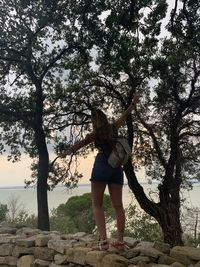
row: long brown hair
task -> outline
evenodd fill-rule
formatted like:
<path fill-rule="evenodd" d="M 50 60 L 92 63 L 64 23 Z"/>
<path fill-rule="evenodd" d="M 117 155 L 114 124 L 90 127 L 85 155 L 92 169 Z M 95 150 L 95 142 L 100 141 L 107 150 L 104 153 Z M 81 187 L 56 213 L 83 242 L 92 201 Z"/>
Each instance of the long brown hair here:
<path fill-rule="evenodd" d="M 113 134 L 113 129 L 112 125 L 108 122 L 108 119 L 105 113 L 99 109 L 93 109 L 91 113 L 91 118 L 94 130 L 96 134 L 96 138 L 100 140 L 104 140 L 110 142 L 114 141 L 113 140 L 113 138 L 114 132 Z"/>

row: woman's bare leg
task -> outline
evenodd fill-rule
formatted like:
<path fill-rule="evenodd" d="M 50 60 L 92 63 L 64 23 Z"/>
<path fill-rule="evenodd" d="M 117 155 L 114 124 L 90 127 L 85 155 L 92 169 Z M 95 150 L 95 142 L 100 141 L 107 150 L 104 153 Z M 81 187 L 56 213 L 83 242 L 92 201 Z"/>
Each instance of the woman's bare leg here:
<path fill-rule="evenodd" d="M 122 197 L 122 190 L 123 186 L 119 184 L 116 184 L 112 183 L 114 184 L 109 184 L 108 187 L 112 203 L 113 207 L 115 210 L 117 222 L 117 239 L 119 242 L 123 242 L 124 233 L 125 225 L 125 214 L 123 206 Z"/>
<path fill-rule="evenodd" d="M 106 231 L 105 217 L 103 209 L 103 197 L 106 186 L 106 183 L 98 182 L 91 184 L 92 200 L 93 213 L 94 213 L 95 220 L 99 235 L 100 240 L 104 240 L 107 238 Z"/>

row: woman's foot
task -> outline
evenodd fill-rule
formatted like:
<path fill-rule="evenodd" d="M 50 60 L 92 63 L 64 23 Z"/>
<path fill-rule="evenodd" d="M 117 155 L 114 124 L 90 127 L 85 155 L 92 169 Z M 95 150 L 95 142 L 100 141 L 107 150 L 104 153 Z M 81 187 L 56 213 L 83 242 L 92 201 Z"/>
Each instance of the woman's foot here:
<path fill-rule="evenodd" d="M 106 239 L 104 240 L 97 241 L 99 242 L 94 246 L 93 245 L 92 250 L 100 250 L 100 251 L 104 250 L 108 250 L 109 246 L 109 243 Z"/>

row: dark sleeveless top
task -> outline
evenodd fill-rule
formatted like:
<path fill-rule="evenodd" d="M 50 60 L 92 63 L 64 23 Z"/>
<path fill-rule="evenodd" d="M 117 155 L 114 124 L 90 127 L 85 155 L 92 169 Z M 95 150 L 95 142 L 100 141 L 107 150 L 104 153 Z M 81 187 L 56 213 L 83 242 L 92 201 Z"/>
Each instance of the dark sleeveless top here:
<path fill-rule="evenodd" d="M 101 150 L 107 158 L 108 158 L 112 150 L 112 145 L 111 143 L 106 141 L 107 140 L 100 140 L 99 138 L 97 139 L 96 139 L 94 143 L 96 148 Z M 113 139 L 117 138 L 118 136 L 118 131 L 114 124 L 111 124 L 113 129 Z"/>

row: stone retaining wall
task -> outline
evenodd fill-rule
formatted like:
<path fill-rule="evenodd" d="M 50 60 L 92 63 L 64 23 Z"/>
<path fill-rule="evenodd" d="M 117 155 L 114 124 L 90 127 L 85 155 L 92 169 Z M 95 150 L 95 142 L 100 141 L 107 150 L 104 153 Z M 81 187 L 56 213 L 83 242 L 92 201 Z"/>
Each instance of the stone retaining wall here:
<path fill-rule="evenodd" d="M 168 244 L 156 242 L 141 242 L 129 237 L 125 237 L 125 241 L 129 248 L 122 251 L 120 251 L 110 247 L 108 251 L 96 251 L 92 250 L 96 241 L 94 235 L 87 235 L 84 233 L 79 233 L 72 235 L 64 235 L 57 232 L 49 232 L 26 228 L 16 229 L 3 227 L 5 228 L 0 228 L 0 267 L 9 267 L 13 266 L 22 267 L 41 267 L 45 266 L 56 267 L 76 267 L 80 266 L 91 267 L 132 267 L 136 266 L 145 267 L 163 267 L 167 266 L 178 267 L 182 267 L 186 266 L 193 267 L 200 267 L 200 248 L 188 247 L 183 247 L 177 246 L 171 249 Z"/>

